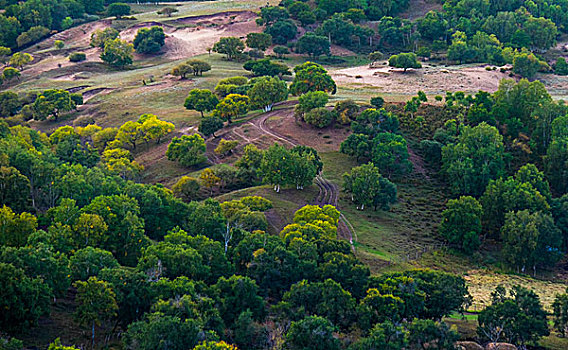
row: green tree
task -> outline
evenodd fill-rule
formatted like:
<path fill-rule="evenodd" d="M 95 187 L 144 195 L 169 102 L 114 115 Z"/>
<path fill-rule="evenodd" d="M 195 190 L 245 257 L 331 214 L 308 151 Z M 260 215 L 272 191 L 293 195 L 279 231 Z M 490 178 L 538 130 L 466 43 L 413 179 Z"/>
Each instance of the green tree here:
<path fill-rule="evenodd" d="M 379 172 L 379 170 L 372 162 L 358 167 L 354 167 L 351 171 L 351 175 L 347 173 L 343 175 L 343 187 L 345 191 L 351 194 L 352 201 L 356 204 L 358 209 L 364 210 L 365 205 L 370 206 L 374 206 L 375 210 L 379 207 L 384 210 L 389 210 L 391 205 L 395 203 L 397 198 L 397 191 L 396 186 L 387 179 L 383 178 Z"/>
<path fill-rule="evenodd" d="M 29 213 L 25 212 L 18 214 L 14 213 L 10 207 L 4 205 L 0 210 L 0 243 L 3 245 L 19 247 L 25 245 L 30 234 L 32 234 L 38 226 L 36 217 Z"/>
<path fill-rule="evenodd" d="M 111 40 L 110 39 L 104 42 L 104 49 L 100 56 L 103 61 L 108 64 L 115 67 L 122 68 L 133 63 L 133 53 L 134 49 L 133 45 L 129 43 L 118 38 L 115 39 Z"/>
<path fill-rule="evenodd" d="M 218 98 L 209 90 L 205 89 L 194 89 L 190 91 L 190 92 L 184 103 L 184 107 L 187 109 L 199 111 L 202 117 L 204 116 L 203 113 L 205 111 L 212 111 L 216 107 L 219 102 Z"/>
<path fill-rule="evenodd" d="M 50 90 L 45 90 L 38 96 L 33 105 L 35 118 L 39 120 L 44 120 L 51 116 L 56 120 L 61 113 L 67 112 L 73 110 L 76 106 L 75 102 L 71 98 L 69 91 L 63 90 L 52 89 Z"/>
<path fill-rule="evenodd" d="M 213 113 L 213 115 L 227 121 L 230 125 L 233 118 L 243 115 L 247 113 L 249 109 L 250 99 L 248 96 L 237 94 L 229 94 L 222 100 L 218 103 Z"/>
<path fill-rule="evenodd" d="M 333 323 L 341 326 L 347 329 L 355 320 L 355 312 L 356 302 L 349 292 L 345 291 L 340 284 L 330 279 L 328 279 L 323 282 L 316 282 L 310 283 L 306 280 L 301 281 L 291 286 L 290 290 L 283 294 L 281 306 L 291 309 L 285 311 L 291 313 L 292 319 L 297 320 L 307 316 L 318 315 L 326 318 Z"/>
<path fill-rule="evenodd" d="M 194 74 L 194 72 L 193 67 L 192 67 L 185 63 L 183 63 L 174 67 L 171 71 L 171 75 L 178 76 L 182 79 L 186 79 L 187 75 L 190 74 Z"/>
<path fill-rule="evenodd" d="M 537 73 L 541 66 L 540 62 L 534 54 L 530 53 L 520 53 L 514 56 L 513 65 L 513 71 L 517 74 L 524 78 L 532 78 Z"/>
<path fill-rule="evenodd" d="M 94 31 L 91 35 L 90 44 L 92 47 L 96 47 L 104 49 L 106 42 L 119 38 L 119 33 L 115 28 L 110 27 L 103 30 L 98 29 Z"/>
<path fill-rule="evenodd" d="M 232 325 L 241 313 L 245 311 L 250 310 L 253 314 L 254 319 L 261 321 L 264 316 L 264 300 L 258 294 L 258 287 L 254 280 L 247 277 L 233 275 L 230 278 L 220 277 L 217 283 L 212 288 L 215 294 L 218 303 L 218 307 L 222 317 L 227 325 Z"/>
<path fill-rule="evenodd" d="M 215 149 L 214 152 L 219 155 L 224 156 L 228 154 L 232 153 L 233 149 L 234 149 L 238 146 L 239 142 L 240 141 L 234 140 L 229 140 L 221 139 L 218 145 Z"/>
<path fill-rule="evenodd" d="M 100 196 L 96 197 L 86 206 L 82 210 L 83 212 L 97 215 L 103 218 L 108 227 L 108 233 L 103 248 L 112 252 L 119 262 L 124 265 L 134 266 L 142 248 L 149 243 L 147 238 L 144 234 L 144 225 L 140 216 L 140 207 L 135 199 L 126 195 L 113 195 L 111 196 Z"/>
<path fill-rule="evenodd" d="M 80 3 L 84 6 L 85 10 L 86 13 L 91 14 L 95 14 L 104 11 L 104 0 L 80 0 Z"/>
<path fill-rule="evenodd" d="M 332 123 L 335 118 L 334 112 L 329 110 L 325 108 L 315 108 L 304 114 L 304 120 L 305 122 L 318 128 L 324 128 L 328 126 Z"/>
<path fill-rule="evenodd" d="M 213 193 L 213 188 L 218 185 L 221 180 L 215 173 L 212 169 L 208 168 L 206 168 L 206 169 L 202 171 L 199 178 L 205 187 L 209 189 L 211 196 Z"/>
<path fill-rule="evenodd" d="M 86 281 L 89 277 L 97 276 L 100 271 L 106 268 L 115 268 L 119 266 L 117 261 L 110 252 L 105 250 L 88 246 L 85 248 L 77 250 L 71 258 L 69 262 L 72 278 L 75 280 L 79 280 Z"/>
<path fill-rule="evenodd" d="M 147 54 L 159 52 L 165 43 L 165 35 L 162 27 L 158 26 L 154 26 L 150 28 L 143 28 L 139 29 L 135 37 L 133 42 L 133 46 L 137 53 Z"/>
<path fill-rule="evenodd" d="M 394 174 L 404 174 L 412 170 L 412 164 L 408 159 L 408 150 L 406 140 L 400 135 L 389 133 L 380 133 L 373 139 L 371 152 L 373 163 L 390 177 Z"/>
<path fill-rule="evenodd" d="M 121 19 L 122 16 L 130 15 L 131 9 L 129 5 L 124 3 L 116 2 L 115 3 L 111 3 L 107 8 L 107 15 L 110 16 L 116 17 L 116 19 Z"/>
<path fill-rule="evenodd" d="M 16 40 L 19 48 L 21 48 L 39 41 L 43 38 L 50 34 L 50 29 L 43 26 L 39 25 L 38 26 L 34 26 L 30 28 L 25 32 L 19 35 Z"/>
<path fill-rule="evenodd" d="M 311 33 L 307 33 L 298 40 L 296 47 L 298 53 L 306 53 L 315 58 L 323 54 L 330 55 L 330 44 L 328 38 Z"/>
<path fill-rule="evenodd" d="M 245 47 L 245 45 L 239 38 L 235 37 L 222 37 L 218 42 L 213 45 L 213 51 L 221 54 L 225 54 L 228 60 L 231 61 L 241 55 Z"/>
<path fill-rule="evenodd" d="M 160 276 L 171 278 L 186 276 L 192 279 L 203 280 L 209 277 L 210 273 L 210 267 L 202 265 L 202 257 L 196 249 L 184 244 L 175 244 L 168 242 L 160 242 L 157 244 L 149 246 L 142 252 L 142 257 L 139 259 L 137 269 L 154 278 L 160 278 Z"/>
<path fill-rule="evenodd" d="M 290 52 L 288 48 L 284 46 L 275 46 L 273 50 L 277 57 L 281 59 L 285 56 L 283 55 L 289 54 Z"/>
<path fill-rule="evenodd" d="M 549 215 L 538 212 L 534 213 L 524 210 L 525 211 L 511 212 L 507 213 L 505 219 L 505 223 L 501 230 L 501 234 L 504 244 L 502 252 L 505 260 L 511 267 L 515 267 L 522 272 L 532 267 L 535 276 L 537 267 L 546 266 L 550 266 L 557 262 L 561 257 L 562 235 L 560 230 L 555 226 L 553 218 Z"/>
<path fill-rule="evenodd" d="M 12 208 L 18 212 L 23 211 L 28 208 L 30 199 L 29 198 L 31 188 L 29 179 L 23 175 L 14 167 L 10 167 L 0 166 L 0 203 L 9 205 Z M 1 237 L 0 241 L 4 240 Z"/>
<path fill-rule="evenodd" d="M 18 68 L 23 71 L 23 67 L 33 61 L 33 56 L 28 53 L 17 52 L 12 55 L 12 56 L 9 61 L 10 65 Z"/>
<path fill-rule="evenodd" d="M 558 75 L 568 75 L 568 65 L 565 58 L 564 57 L 560 57 L 556 60 L 555 69 L 555 73 Z"/>
<path fill-rule="evenodd" d="M 102 242 L 103 238 L 109 228 L 100 216 L 93 214 L 89 214 L 83 213 L 78 217 L 73 226 L 73 230 L 76 236 L 75 243 L 77 247 L 96 246 Z"/>
<path fill-rule="evenodd" d="M 272 62 L 268 57 L 263 59 L 247 61 L 242 67 L 247 70 L 252 72 L 256 76 L 277 76 L 281 77 L 285 75 L 291 75 L 288 67 L 284 64 L 276 62 Z"/>
<path fill-rule="evenodd" d="M 335 328 L 330 321 L 322 317 L 316 316 L 309 316 L 300 321 L 292 322 L 285 338 L 285 344 L 288 349 L 293 350 L 302 350 L 306 349 L 319 350 L 336 350 L 340 349 L 339 341 L 333 335 Z"/>
<path fill-rule="evenodd" d="M 440 234 L 451 244 L 468 253 L 472 253 L 480 247 L 481 219 L 483 212 L 481 205 L 475 198 L 468 196 L 463 196 L 458 199 L 448 201 L 447 208 L 442 213 L 442 221 L 439 227 Z"/>
<path fill-rule="evenodd" d="M 186 61 L 187 65 L 191 67 L 195 76 L 202 76 L 204 71 L 205 72 L 210 71 L 211 69 L 211 65 L 207 62 L 200 60 L 194 59 Z"/>
<path fill-rule="evenodd" d="M 530 182 L 523 182 L 518 179 L 510 177 L 509 178 L 490 181 L 483 195 L 480 199 L 483 209 L 483 225 L 484 229 L 494 236 L 498 236 L 497 234 L 505 222 L 505 217 L 506 213 L 514 211 L 519 211 L 527 209 L 532 212 L 539 211 L 547 212 L 550 209 L 546 199 Z"/>
<path fill-rule="evenodd" d="M 189 177 L 184 175 L 172 188 L 172 190 L 177 197 L 187 202 L 197 199 L 199 193 L 200 185 L 198 179 Z"/>
<path fill-rule="evenodd" d="M 286 100 L 288 96 L 288 90 L 286 82 L 283 81 L 277 78 L 263 77 L 256 81 L 252 87 L 248 92 L 252 109 L 253 108 L 260 108 L 267 112 L 272 110 L 274 104 Z"/>
<path fill-rule="evenodd" d="M 12 51 L 9 47 L 0 46 L 0 64 L 1 62 L 4 66 L 9 60 L 10 55 L 11 57 Z"/>
<path fill-rule="evenodd" d="M 91 326 L 92 332 L 92 346 L 94 349 L 95 343 L 95 325 L 100 326 L 105 322 L 109 320 L 116 315 L 118 308 L 115 298 L 115 294 L 110 285 L 104 281 L 100 281 L 95 277 L 91 277 L 86 281 L 77 281 L 73 284 L 77 291 L 76 300 L 78 305 L 75 314 L 76 321 L 83 325 L 87 325 Z"/>
<path fill-rule="evenodd" d="M 403 68 L 404 72 L 406 72 L 408 68 L 423 68 L 419 61 L 418 63 L 417 56 L 413 53 L 403 53 L 391 56 L 389 59 L 389 66 L 397 68 Z"/>
<path fill-rule="evenodd" d="M 473 127 L 464 127 L 455 144 L 450 144 L 443 147 L 442 152 L 443 170 L 451 184 L 452 193 L 457 194 L 479 196 L 488 184 L 490 180 L 498 178 L 504 171 L 505 156 L 503 138 L 495 127 L 489 126 L 485 122 Z"/>
<path fill-rule="evenodd" d="M 340 146 L 340 151 L 345 154 L 352 156 L 355 156 L 358 162 L 361 158 L 368 158 L 370 153 L 370 143 L 367 135 L 354 133 L 349 135 L 347 139 L 342 142 Z"/>
<path fill-rule="evenodd" d="M 559 137 L 554 139 L 548 148 L 545 158 L 545 170 L 552 189 L 557 193 L 561 195 L 568 192 L 568 137 Z"/>
<path fill-rule="evenodd" d="M 444 322 L 437 322 L 430 320 L 426 320 L 414 319 L 409 326 L 409 343 L 417 347 L 423 349 L 427 347 L 427 344 L 436 343 L 437 349 L 446 349 L 450 350 L 455 349 L 455 342 L 459 339 L 459 335 L 456 330 L 451 328 Z"/>
<path fill-rule="evenodd" d="M 311 91 L 322 91 L 335 94 L 337 88 L 335 83 L 331 77 L 321 65 L 311 62 L 307 62 L 294 68 L 295 76 L 290 88 L 290 92 L 296 96 L 304 94 Z"/>
<path fill-rule="evenodd" d="M 206 147 L 204 139 L 199 134 L 195 134 L 191 135 L 184 135 L 180 138 L 174 137 L 166 152 L 167 159 L 174 161 L 178 161 L 181 165 L 189 167 L 202 163 L 206 161 L 205 153 Z"/>
<path fill-rule="evenodd" d="M 215 137 L 215 132 L 223 128 L 224 124 L 222 120 L 220 118 L 214 116 L 208 117 L 202 119 L 198 128 L 198 131 L 204 135 L 206 137 L 210 137 L 208 136 L 212 135 Z"/>
<path fill-rule="evenodd" d="M 49 315 L 52 296 L 52 292 L 41 278 L 31 278 L 26 275 L 23 270 L 15 267 L 12 264 L 0 263 L 0 284 L 3 286 L 0 289 L 0 306 L 3 311 L 0 315 L 0 325 L 2 329 L 16 331 L 24 329 L 28 329 L 36 324 L 37 320 L 42 316 Z"/>
<path fill-rule="evenodd" d="M 166 7 L 157 12 L 159 13 L 157 14 L 163 14 L 167 16 L 167 17 L 171 17 L 173 13 L 179 12 L 176 8 L 170 7 Z"/>
<path fill-rule="evenodd" d="M 519 286 L 514 286 L 510 292 L 510 296 L 506 296 L 506 290 L 502 286 L 498 286 L 492 296 L 492 303 L 482 311 L 480 313 L 478 319 L 479 326 L 477 332 L 481 338 L 493 342 L 505 341 L 511 343 L 524 347 L 528 343 L 534 343 L 541 337 L 549 335 L 547 317 L 537 294 L 532 291 Z"/>
<path fill-rule="evenodd" d="M 0 116 L 4 117 L 8 117 L 16 115 L 22 106 L 22 101 L 21 103 L 17 94 L 11 91 L 0 92 Z M 11 68 L 9 67 L 4 70 Z"/>
<path fill-rule="evenodd" d="M 271 24 L 266 26 L 264 32 L 272 36 L 273 43 L 280 45 L 284 45 L 288 42 L 296 37 L 298 29 L 294 22 L 288 19 L 286 20 L 279 20 Z"/>
<path fill-rule="evenodd" d="M 273 185 L 276 192 L 280 192 L 280 187 L 290 183 L 289 172 L 289 160 L 290 156 L 287 149 L 279 144 L 275 143 L 264 152 L 260 166 L 260 172 L 262 175 L 264 181 Z"/>
<path fill-rule="evenodd" d="M 270 34 L 262 33 L 249 33 L 248 35 L 247 33 L 246 45 L 250 48 L 257 49 L 261 51 L 265 51 L 266 49 L 272 45 L 272 37 Z"/>
<path fill-rule="evenodd" d="M 264 24 L 270 24 L 276 21 L 285 19 L 289 18 L 289 14 L 288 10 L 284 7 L 280 6 L 266 6 L 261 9 L 260 16 Z"/>
<path fill-rule="evenodd" d="M 523 25 L 523 29 L 528 35 L 531 39 L 531 49 L 546 50 L 555 45 L 557 33 L 557 28 L 553 21 L 547 18 L 541 17 L 536 18 L 531 16 Z"/>
<path fill-rule="evenodd" d="M 203 331 L 196 320 L 190 319 L 183 320 L 178 316 L 163 315 L 162 313 L 153 313 L 146 316 L 144 320 L 130 324 L 127 331 L 124 336 L 124 343 L 128 346 L 134 346 L 141 350 L 153 350 L 165 347 L 171 350 L 183 350 L 192 349 L 198 344 L 199 338 L 199 333 Z"/>
<path fill-rule="evenodd" d="M 300 96 L 298 100 L 298 104 L 295 108 L 295 116 L 303 119 L 305 114 L 313 109 L 318 108 L 323 108 L 328 103 L 329 97 L 327 93 L 323 91 L 310 91 Z"/>

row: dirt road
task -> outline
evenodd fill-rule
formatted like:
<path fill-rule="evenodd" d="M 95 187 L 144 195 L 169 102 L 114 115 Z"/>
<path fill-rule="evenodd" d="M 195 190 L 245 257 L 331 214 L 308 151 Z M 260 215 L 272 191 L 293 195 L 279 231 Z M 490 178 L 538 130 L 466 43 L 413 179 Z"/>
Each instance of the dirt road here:
<path fill-rule="evenodd" d="M 282 108 L 283 104 L 286 108 L 272 111 L 264 114 L 259 117 L 252 120 L 247 123 L 259 129 L 262 133 L 271 137 L 285 144 L 296 147 L 298 143 L 287 136 L 278 133 L 268 127 L 268 122 L 270 118 L 275 116 L 293 118 L 293 102 L 288 101 L 278 105 Z M 339 189 L 337 185 L 332 183 L 328 180 L 320 173 L 316 177 L 314 181 L 319 190 L 318 195 L 314 200 L 315 205 L 323 206 L 329 204 L 338 207 Z M 338 236 L 349 241 L 354 250 L 353 240 L 356 239 L 356 234 L 352 225 L 344 215 L 340 213 L 340 218 L 338 226 Z"/>

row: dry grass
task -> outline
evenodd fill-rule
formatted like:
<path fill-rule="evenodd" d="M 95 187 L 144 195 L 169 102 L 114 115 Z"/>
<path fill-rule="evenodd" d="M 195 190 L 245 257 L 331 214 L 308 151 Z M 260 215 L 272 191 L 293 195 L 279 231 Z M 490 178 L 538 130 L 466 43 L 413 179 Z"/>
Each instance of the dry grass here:
<path fill-rule="evenodd" d="M 490 295 L 498 285 L 502 285 L 508 289 L 516 285 L 522 286 L 526 288 L 534 290 L 539 296 L 546 309 L 550 311 L 552 303 L 556 294 L 560 294 L 565 292 L 568 285 L 564 282 L 558 282 L 534 279 L 529 277 L 510 274 L 504 274 L 482 270 L 470 270 L 465 277 L 468 284 L 470 294 L 474 297 L 474 304 L 471 306 L 472 310 L 480 310 L 490 303 Z"/>

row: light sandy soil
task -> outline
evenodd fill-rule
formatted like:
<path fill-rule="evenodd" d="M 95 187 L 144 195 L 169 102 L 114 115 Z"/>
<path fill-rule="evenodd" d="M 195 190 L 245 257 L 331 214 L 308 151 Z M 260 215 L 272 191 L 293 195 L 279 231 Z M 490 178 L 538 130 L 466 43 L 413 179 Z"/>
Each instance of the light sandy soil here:
<path fill-rule="evenodd" d="M 248 33 L 259 32 L 263 29 L 257 26 L 255 20 L 259 16 L 250 10 L 240 12 L 228 12 L 211 15 L 182 18 L 170 21 L 166 24 L 155 22 L 147 22 L 141 23 L 121 32 L 119 37 L 132 43 L 138 29 L 151 27 L 157 25 L 161 26 L 166 34 L 166 41 L 163 51 L 163 57 L 172 60 L 187 58 L 207 52 L 207 48 L 212 47 L 221 37 L 234 36 L 245 38 Z M 95 30 L 104 29 L 110 26 L 111 20 L 103 20 L 95 22 L 88 23 L 56 34 L 25 51 L 34 55 L 34 63 L 25 69 L 27 75 L 38 75 L 44 72 L 73 65 L 67 58 L 68 53 L 79 51 L 86 53 L 87 57 L 86 62 L 100 62 L 100 49 L 90 47 L 90 37 Z M 67 46 L 62 50 L 55 50 L 51 49 L 55 40 L 63 40 Z M 56 80 L 78 80 L 76 74 L 58 76 Z"/>
<path fill-rule="evenodd" d="M 498 70 L 487 71 L 484 67 L 476 66 L 436 67 L 425 65 L 423 69 L 414 70 L 409 69 L 405 74 L 402 69 L 391 68 L 385 65 L 378 68 L 369 68 L 369 66 L 362 66 L 332 71 L 332 76 L 339 85 L 367 85 L 375 87 L 387 93 L 415 94 L 419 89 L 429 94 L 443 94 L 447 91 L 455 91 L 476 92 L 480 90 L 491 92 L 497 91 L 501 79 L 508 78 L 508 73 L 503 73 Z"/>
<path fill-rule="evenodd" d="M 229 12 L 212 15 L 185 18 L 171 21 L 168 25 L 155 22 L 147 22 L 132 27 L 120 33 L 122 39 L 129 41 L 133 41 L 137 31 L 141 28 L 148 28 L 157 25 L 161 26 L 166 34 L 166 43 L 163 49 L 166 58 L 173 59 L 179 59 L 189 57 L 207 52 L 207 48 L 212 47 L 221 37 L 230 36 L 245 38 L 248 33 L 255 32 L 260 32 L 262 28 L 257 26 L 255 20 L 258 16 L 256 13 L 249 11 L 243 12 Z"/>

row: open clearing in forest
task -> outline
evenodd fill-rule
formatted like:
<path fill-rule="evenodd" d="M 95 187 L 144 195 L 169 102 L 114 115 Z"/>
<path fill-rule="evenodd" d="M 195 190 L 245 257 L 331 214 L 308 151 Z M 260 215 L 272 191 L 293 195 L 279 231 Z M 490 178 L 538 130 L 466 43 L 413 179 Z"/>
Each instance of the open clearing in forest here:
<path fill-rule="evenodd" d="M 510 76 L 510 66 L 505 66 L 505 71 L 501 72 L 500 67 L 472 64 L 456 66 L 444 66 L 443 64 L 423 63 L 423 69 L 410 69 L 405 72 L 401 69 L 389 67 L 387 62 L 380 62 L 374 69 L 367 65 L 348 68 L 331 69 L 331 75 L 339 86 L 338 96 L 349 97 L 359 101 L 367 99 L 363 97 L 370 95 L 384 95 L 388 101 L 395 102 L 406 101 L 420 90 L 424 91 L 428 96 L 445 95 L 446 91 L 462 91 L 473 94 L 481 90 L 489 92 L 496 92 L 502 79 L 519 79 L 515 76 Z M 542 81 L 554 98 L 563 99 L 568 96 L 568 77 L 551 74 L 538 74 L 538 79 Z"/>

